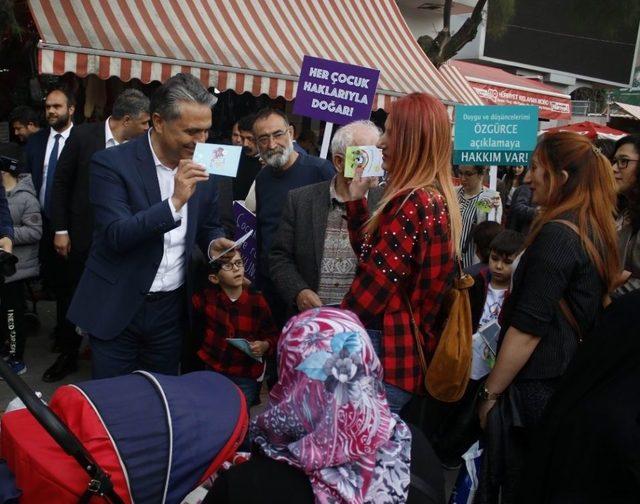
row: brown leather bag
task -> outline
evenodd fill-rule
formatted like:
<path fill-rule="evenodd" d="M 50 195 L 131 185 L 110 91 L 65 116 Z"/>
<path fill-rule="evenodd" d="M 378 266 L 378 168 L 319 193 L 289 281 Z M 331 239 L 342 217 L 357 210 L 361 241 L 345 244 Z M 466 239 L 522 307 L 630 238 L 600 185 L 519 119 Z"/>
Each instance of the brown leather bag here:
<path fill-rule="evenodd" d="M 470 275 L 463 273 L 461 264 L 458 260 L 458 271 L 452 287 L 445 295 L 441 309 L 444 322 L 440 338 L 431 362 L 428 367 L 421 342 L 424 341 L 414 317 L 410 302 L 405 293 L 405 299 L 411 319 L 411 326 L 416 345 L 419 361 L 425 377 L 425 386 L 430 395 L 436 399 L 445 402 L 454 402 L 459 400 L 465 392 L 470 377 L 472 356 L 472 333 L 471 310 L 468 290 L 473 286 L 474 280 Z"/>

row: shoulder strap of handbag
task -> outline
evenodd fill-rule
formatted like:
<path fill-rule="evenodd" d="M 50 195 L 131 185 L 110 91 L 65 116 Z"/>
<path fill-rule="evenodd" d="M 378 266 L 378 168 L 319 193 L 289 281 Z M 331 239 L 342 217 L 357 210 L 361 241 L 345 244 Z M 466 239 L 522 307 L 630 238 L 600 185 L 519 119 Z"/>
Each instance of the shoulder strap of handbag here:
<path fill-rule="evenodd" d="M 583 333 L 565 298 L 562 298 L 559 303 L 560 309 L 574 331 L 576 332 L 578 341 L 580 344 L 583 340 Z"/>
<path fill-rule="evenodd" d="M 413 311 L 409 297 L 404 289 L 401 285 L 398 285 L 398 289 L 408 310 L 410 317 L 410 326 L 416 345 L 420 365 L 423 372 L 426 376 L 427 368 L 427 364 L 421 342 L 420 331 L 419 326 L 417 325 Z M 456 257 L 457 270 L 456 273 L 457 278 L 461 278 L 463 275 L 462 262 L 460 257 Z"/>
<path fill-rule="evenodd" d="M 427 364 L 426 360 L 422 346 L 420 335 L 420 330 L 416 322 L 410 300 L 408 296 L 403 287 L 399 285 L 398 288 L 407 307 L 410 317 L 410 321 L 411 331 L 415 341 L 417 350 L 419 363 L 422 370 L 425 375 L 427 371 Z"/>
<path fill-rule="evenodd" d="M 583 340 L 583 333 L 578 322 L 568 304 L 565 298 L 562 298 L 559 303 L 560 309 L 572 328 L 576 333 L 580 344 Z M 579 237 L 580 235 L 579 229 L 573 222 L 563 219 L 551 220 L 551 222 L 556 222 L 564 225 L 572 229 Z M 599 257 L 595 248 L 595 246 L 588 236 L 586 237 L 585 244 L 594 257 Z"/>
<path fill-rule="evenodd" d="M 549 222 L 556 222 L 563 225 L 568 227 L 570 229 L 581 238 L 580 231 L 576 225 L 572 222 L 568 220 L 562 219 L 555 219 Z M 594 257 L 599 257 L 598 249 L 596 247 L 587 235 L 584 240 L 584 244 L 587 249 L 587 252 Z"/>
<path fill-rule="evenodd" d="M 583 242 L 587 250 L 589 256 L 596 262 L 595 266 L 601 276 L 604 271 L 604 267 L 600 254 L 597 249 L 592 240 L 586 235 Z M 576 224 L 568 220 L 562 219 L 557 219 L 549 221 L 562 224 L 569 228 L 577 234 L 579 238 L 583 239 L 582 238 L 580 231 Z"/>

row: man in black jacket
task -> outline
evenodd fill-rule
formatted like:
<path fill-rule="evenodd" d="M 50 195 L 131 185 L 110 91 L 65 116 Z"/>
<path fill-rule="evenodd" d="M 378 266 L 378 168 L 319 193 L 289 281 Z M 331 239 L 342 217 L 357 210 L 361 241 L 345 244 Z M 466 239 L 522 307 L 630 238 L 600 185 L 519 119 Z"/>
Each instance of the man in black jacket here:
<path fill-rule="evenodd" d="M 53 189 L 52 219 L 55 232 L 53 241 L 56 252 L 69 261 L 72 286 L 73 291 L 80 280 L 91 245 L 93 230 L 93 216 L 89 198 L 90 160 L 95 152 L 118 145 L 147 131 L 149 122 L 149 100 L 141 91 L 130 89 L 120 94 L 114 104 L 112 114 L 106 121 L 98 123 L 87 123 L 74 128 L 65 148 L 60 157 L 55 174 Z M 71 336 L 65 334 L 58 343 L 62 352 L 53 365 L 46 370 L 43 376 L 43 381 L 52 382 L 60 380 L 77 368 L 77 355 L 81 337 L 75 333 Z"/>

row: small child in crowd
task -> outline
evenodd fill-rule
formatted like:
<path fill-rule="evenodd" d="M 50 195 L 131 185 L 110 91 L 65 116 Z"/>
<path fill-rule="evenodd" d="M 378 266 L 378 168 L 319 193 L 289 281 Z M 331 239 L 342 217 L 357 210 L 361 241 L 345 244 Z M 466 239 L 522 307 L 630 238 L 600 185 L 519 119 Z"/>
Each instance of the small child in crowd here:
<path fill-rule="evenodd" d="M 478 356 L 484 353 L 487 358 L 482 360 L 490 361 L 489 351 L 483 338 L 479 331 L 493 323 L 497 324 L 504 301 L 509 291 L 513 269 L 513 263 L 523 248 L 525 237 L 519 233 L 508 229 L 499 233 L 491 242 L 488 268 L 481 269 L 474 277 L 474 286 L 469 290 L 474 337 L 474 362 L 472 368 L 472 380 L 478 380 L 484 377 L 490 370 L 482 362 L 478 362 Z"/>
<path fill-rule="evenodd" d="M 244 263 L 238 250 L 233 250 L 209 264 L 209 285 L 200 293 L 193 296 L 194 311 L 204 314 L 205 326 L 205 336 L 198 355 L 208 368 L 225 375 L 241 389 L 247 399 L 247 406 L 251 407 L 259 396 L 260 384 L 258 380 L 263 375 L 264 367 L 262 359 L 275 352 L 279 332 L 274 323 L 268 305 L 261 294 L 244 287 Z M 247 340 L 246 352 L 230 343 L 229 338 Z"/>
<path fill-rule="evenodd" d="M 471 232 L 471 236 L 475 247 L 475 254 L 480 262 L 465 268 L 465 272 L 472 276 L 477 275 L 483 269 L 487 268 L 489 263 L 490 245 L 493 239 L 502 232 L 503 228 L 500 224 L 494 221 L 483 221 L 475 226 Z"/>
<path fill-rule="evenodd" d="M 489 248 L 488 265 L 481 269 L 474 277 L 474 283 L 469 292 L 471 308 L 471 320 L 473 331 L 473 359 L 471 377 L 464 395 L 451 409 L 441 423 L 434 443 L 434 447 L 445 467 L 452 468 L 458 466 L 464 453 L 477 438 L 477 432 L 459 432 L 461 423 L 464 424 L 469 410 L 473 405 L 483 378 L 489 373 L 494 362 L 500 328 L 498 324 L 501 310 L 510 288 L 514 262 L 522 250 L 525 242 L 525 236 L 512 230 L 503 230 L 491 242 Z M 456 443 L 449 443 L 450 439 L 455 439 Z"/>

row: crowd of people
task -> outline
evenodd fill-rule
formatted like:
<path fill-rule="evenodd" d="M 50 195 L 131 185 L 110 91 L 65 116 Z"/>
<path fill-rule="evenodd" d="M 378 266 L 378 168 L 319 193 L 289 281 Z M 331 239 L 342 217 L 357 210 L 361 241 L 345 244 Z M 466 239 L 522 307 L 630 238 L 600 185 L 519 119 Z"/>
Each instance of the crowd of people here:
<path fill-rule="evenodd" d="M 24 341 L 25 279 L 41 276 L 45 287 L 54 291 L 57 307 L 56 345 L 61 353 L 42 378 L 57 382 L 75 371 L 82 337 L 88 335 L 94 379 L 115 377 L 140 369 L 172 375 L 207 368 L 229 377 L 244 394 L 248 407 L 259 403 L 262 386 L 271 389 L 267 408 L 253 418 L 248 440 L 255 456 L 218 478 L 205 502 L 273 502 L 273 492 L 299 502 L 443 502 L 442 466 L 457 467 L 469 446 L 480 437 L 486 445 L 477 502 L 557 502 L 621 502 L 640 487 L 638 432 L 588 444 L 574 440 L 572 451 L 609 458 L 576 469 L 584 478 L 608 464 L 607 473 L 619 472 L 616 488 L 602 488 L 603 478 L 592 478 L 587 485 L 572 472 L 573 459 L 557 453 L 579 418 L 559 398 L 577 402 L 593 422 L 580 428 L 583 441 L 599 437 L 597 415 L 605 417 L 609 430 L 623 425 L 602 410 L 590 410 L 588 396 L 606 385 L 609 394 L 618 395 L 617 381 L 585 379 L 594 345 L 605 341 L 612 354 L 606 362 L 626 391 L 638 376 L 638 361 L 617 365 L 639 348 L 630 336 L 640 278 L 640 137 L 628 136 L 618 141 L 608 156 L 587 138 L 570 132 L 542 135 L 530 167 L 508 166 L 494 191 L 487 187 L 487 166 L 452 166 L 451 124 L 444 104 L 426 94 L 411 94 L 395 101 L 382 130 L 368 120 L 341 126 L 331 140 L 331 160 L 316 157 L 295 142 L 290 119 L 279 109 L 265 109 L 237 120 L 229 136 L 243 149 L 236 178 L 214 177 L 192 159 L 196 143 L 207 141 L 215 99 L 194 76 L 179 73 L 160 86 L 150 99 L 134 89 L 122 92 L 105 122 L 73 125 L 74 96 L 64 89 L 51 90 L 45 98 L 47 128 L 29 108 L 16 109 L 10 120 L 15 136 L 25 143 L 23 171 L 3 173 L 0 195 L 0 247 L 19 256 L 17 274 L 7 278 L 1 292 L 5 356 L 16 373 L 25 372 Z M 459 263 L 475 282 L 469 293 L 473 351 L 471 377 L 461 400 L 445 405 L 427 394 L 418 349 L 430 360 L 438 347 L 446 295 Z M 256 214 L 257 274 L 253 285 L 246 281 L 242 254 L 234 248 L 235 220 L 231 203 L 239 200 Z M 376 144 L 382 151 L 385 180 L 344 174 L 347 147 Z M 618 417 L 625 420 L 640 412 L 637 401 Z M 605 321 L 614 316 L 621 327 L 608 335 Z M 428 403 L 420 418 L 410 413 L 415 402 Z M 531 473 L 550 484 L 538 489 Z M 270 489 L 272 501 L 253 488 Z M 627 352 L 614 351 L 618 339 Z M 493 326 L 494 344 L 487 340 Z"/>

